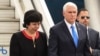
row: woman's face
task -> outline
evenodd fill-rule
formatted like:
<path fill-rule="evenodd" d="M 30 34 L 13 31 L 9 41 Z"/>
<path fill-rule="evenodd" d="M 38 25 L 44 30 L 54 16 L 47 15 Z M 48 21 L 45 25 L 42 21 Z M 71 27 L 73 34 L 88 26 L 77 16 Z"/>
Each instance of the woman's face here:
<path fill-rule="evenodd" d="M 27 25 L 27 29 L 32 32 L 34 32 L 38 30 L 41 23 L 39 22 L 31 22 L 29 23 L 31 24 Z"/>

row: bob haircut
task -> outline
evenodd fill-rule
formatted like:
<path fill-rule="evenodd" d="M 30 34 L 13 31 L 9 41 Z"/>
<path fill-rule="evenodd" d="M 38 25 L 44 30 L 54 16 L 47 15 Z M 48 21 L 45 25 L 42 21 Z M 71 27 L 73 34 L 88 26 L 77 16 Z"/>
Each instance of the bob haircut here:
<path fill-rule="evenodd" d="M 28 25 L 32 22 L 42 22 L 42 14 L 35 10 L 30 10 L 26 12 L 24 16 L 24 22 L 23 27 L 27 28 L 27 24 Z"/>

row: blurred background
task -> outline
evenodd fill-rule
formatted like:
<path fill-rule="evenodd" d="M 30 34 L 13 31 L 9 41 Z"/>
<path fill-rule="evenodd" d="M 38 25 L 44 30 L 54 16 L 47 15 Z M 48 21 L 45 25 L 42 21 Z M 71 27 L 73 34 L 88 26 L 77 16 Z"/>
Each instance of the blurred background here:
<path fill-rule="evenodd" d="M 33 9 L 38 10 L 41 14 L 42 12 L 43 17 L 43 21 L 41 26 L 39 30 L 40 31 L 44 32 L 48 35 L 46 36 L 49 36 L 49 31 L 50 27 L 51 27 L 55 24 L 62 20 L 63 20 L 62 12 L 62 8 L 65 3 L 68 2 L 72 2 L 76 3 L 76 4 L 78 7 L 78 9 L 83 8 L 84 8 L 88 9 L 90 17 L 90 24 L 89 26 L 94 29 L 100 32 L 100 18 L 99 20 L 100 16 L 100 0 L 0 0 L 0 56 L 9 56 L 9 49 L 10 41 L 12 34 L 16 32 L 25 29 L 22 27 L 24 14 L 27 10 Z"/>

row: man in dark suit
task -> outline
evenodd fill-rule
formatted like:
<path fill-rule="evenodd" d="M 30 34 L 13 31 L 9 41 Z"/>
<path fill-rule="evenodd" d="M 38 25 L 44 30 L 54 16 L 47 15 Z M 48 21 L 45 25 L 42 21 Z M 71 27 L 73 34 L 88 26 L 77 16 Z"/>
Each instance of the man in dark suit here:
<path fill-rule="evenodd" d="M 88 10 L 84 8 L 83 8 L 79 10 L 77 19 L 79 22 L 80 23 L 86 26 L 87 30 L 87 33 L 89 41 L 91 48 L 90 46 L 90 50 L 93 56 L 100 56 L 100 43 L 99 32 L 97 32 L 97 31 L 93 29 L 88 27 L 89 25 L 89 19 L 90 19 Z"/>
<path fill-rule="evenodd" d="M 75 22 L 77 15 L 77 8 L 76 4 L 73 3 L 73 2 L 70 2 L 66 3 L 63 7 L 63 12 L 64 20 L 60 22 L 51 28 L 50 31 L 49 43 L 48 50 L 48 56 L 91 56 L 89 49 L 88 41 L 87 36 L 87 32 L 86 27 L 80 24 Z M 72 28 L 72 24 L 74 28 L 74 35 L 72 29 Z"/>

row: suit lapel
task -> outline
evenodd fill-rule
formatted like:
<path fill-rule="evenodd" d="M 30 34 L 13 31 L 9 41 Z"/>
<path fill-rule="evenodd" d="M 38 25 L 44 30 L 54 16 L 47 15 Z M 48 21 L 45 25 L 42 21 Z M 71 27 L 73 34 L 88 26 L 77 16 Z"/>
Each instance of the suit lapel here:
<path fill-rule="evenodd" d="M 75 46 L 74 42 L 71 35 L 67 26 L 64 21 L 63 21 L 61 26 L 63 31 L 64 31 L 65 34 L 66 32 L 66 37 L 68 37 L 71 41 L 74 46 Z M 66 41 L 67 41 L 67 40 L 66 39 Z"/>
<path fill-rule="evenodd" d="M 78 47 L 79 47 L 81 43 L 80 44 L 80 40 L 82 36 L 82 32 L 80 27 L 78 23 L 76 23 L 77 30 L 78 34 L 78 39 L 79 37 L 78 42 Z"/>

